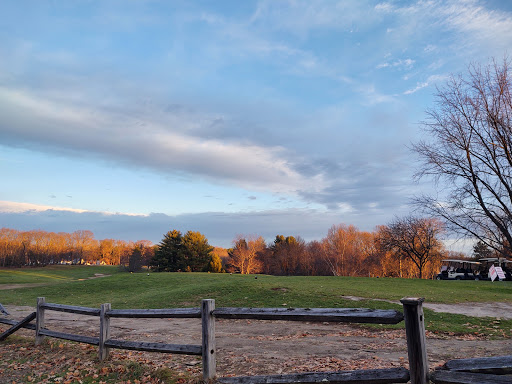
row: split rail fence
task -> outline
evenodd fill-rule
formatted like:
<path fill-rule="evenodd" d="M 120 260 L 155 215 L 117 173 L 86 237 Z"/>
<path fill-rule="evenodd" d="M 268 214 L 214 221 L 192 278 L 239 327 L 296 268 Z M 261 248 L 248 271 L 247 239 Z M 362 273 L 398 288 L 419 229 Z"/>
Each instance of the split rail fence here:
<path fill-rule="evenodd" d="M 36 330 L 36 344 L 40 344 L 45 336 L 90 344 L 98 346 L 100 360 L 107 359 L 111 348 L 178 354 L 197 355 L 202 356 L 203 379 L 208 382 L 216 377 L 215 319 L 243 319 L 356 323 L 397 324 L 405 319 L 405 323 L 409 363 L 409 370 L 402 368 L 393 368 L 332 372 L 217 378 L 217 382 L 226 384 L 287 383 L 400 383 L 427 384 L 429 377 L 427 357 L 422 298 L 405 298 L 401 300 L 404 313 L 394 310 L 363 309 L 357 308 L 309 308 L 305 309 L 285 308 L 215 308 L 215 301 L 210 299 L 203 300 L 200 308 L 157 309 L 112 309 L 110 304 L 103 304 L 99 309 L 50 303 L 46 303 L 45 298 L 39 297 L 37 301 L 37 311 L 19 322 L 0 318 L 0 322 L 14 326 L 0 335 L 0 340 L 21 327 Z M 199 318 L 202 323 L 202 345 L 188 345 L 118 340 L 110 338 L 110 318 Z M 53 331 L 45 328 L 45 313 L 49 310 L 99 317 L 99 337 L 93 337 Z M 464 383 L 464 381 L 449 381 L 451 376 L 456 369 L 434 372 L 432 378 L 435 383 Z M 495 366 L 506 367 L 509 362 L 502 359 Z M 29 324 L 36 317 L 36 324 Z M 502 375 L 500 379 L 508 379 Z M 485 366 L 489 369 L 489 362 Z"/>

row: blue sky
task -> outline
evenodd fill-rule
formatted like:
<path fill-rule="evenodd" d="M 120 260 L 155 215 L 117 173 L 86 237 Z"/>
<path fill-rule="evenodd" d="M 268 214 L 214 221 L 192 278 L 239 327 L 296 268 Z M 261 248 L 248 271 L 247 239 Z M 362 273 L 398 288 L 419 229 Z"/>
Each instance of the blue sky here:
<path fill-rule="evenodd" d="M 409 197 L 431 189 L 429 182 L 415 183 L 412 177 L 418 160 L 407 146 L 419 139 L 426 109 L 433 107 L 436 86 L 443 86 L 450 74 L 464 73 L 470 63 L 487 63 L 493 57 L 502 60 L 512 45 L 512 3 L 505 1 L 466 0 L 448 1 L 284 1 L 22 1 L 0 3 L 0 201 L 0 227 L 71 232 L 78 229 L 91 229 L 97 238 L 148 239 L 157 243 L 169 229 L 196 230 L 204 233 L 212 245 L 228 247 L 238 234 L 259 234 L 270 240 L 278 234 L 301 236 L 307 240 L 322 239 L 333 224 L 353 224 L 365 231 L 410 212 Z"/>

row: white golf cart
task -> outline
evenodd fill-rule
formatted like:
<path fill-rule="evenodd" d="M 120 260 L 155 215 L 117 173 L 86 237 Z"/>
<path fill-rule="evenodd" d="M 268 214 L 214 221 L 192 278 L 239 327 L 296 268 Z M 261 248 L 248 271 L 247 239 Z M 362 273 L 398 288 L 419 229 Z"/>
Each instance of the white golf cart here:
<path fill-rule="evenodd" d="M 462 260 L 454 259 L 444 259 L 443 262 L 440 273 L 436 276 L 436 280 L 474 280 L 478 274 L 478 268 L 481 263 L 479 262 Z"/>

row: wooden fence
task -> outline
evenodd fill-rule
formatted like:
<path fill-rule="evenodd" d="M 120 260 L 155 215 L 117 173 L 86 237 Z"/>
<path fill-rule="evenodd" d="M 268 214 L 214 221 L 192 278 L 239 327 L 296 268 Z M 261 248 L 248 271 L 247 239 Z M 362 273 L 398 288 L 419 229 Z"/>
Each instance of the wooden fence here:
<path fill-rule="evenodd" d="M 32 328 L 36 330 L 36 344 L 41 343 L 45 336 L 95 345 L 99 347 L 99 357 L 102 361 L 108 357 L 110 348 L 193 355 L 202 355 L 204 381 L 212 380 L 216 374 L 215 318 L 236 319 L 335 322 L 352 323 L 395 324 L 405 319 L 410 370 L 398 368 L 334 372 L 225 378 L 217 378 L 219 383 L 317 383 L 321 382 L 342 383 L 395 383 L 406 382 L 410 379 L 412 384 L 427 384 L 428 367 L 425 345 L 425 334 L 422 304 L 424 299 L 416 298 L 402 298 L 404 313 L 394 310 L 365 309 L 355 308 L 308 308 L 304 309 L 284 308 L 215 308 L 215 300 L 203 300 L 200 308 L 158 309 L 132 309 L 120 310 L 112 309 L 110 304 L 103 304 L 99 309 L 84 307 L 47 303 L 43 297 L 37 299 L 36 324 L 28 324 L 28 317 L 19 323 L 3 319 L 0 322 L 12 324 L 16 327 Z M 129 341 L 112 339 L 110 335 L 110 318 L 200 318 L 202 323 L 202 345 L 186 345 Z M 99 317 L 99 337 L 94 337 L 53 331 L 45 328 L 45 313 L 49 310 Z"/>
<path fill-rule="evenodd" d="M 76 306 L 46 303 L 44 298 L 38 298 L 36 311 L 18 322 L 0 317 L 0 323 L 11 324 L 11 328 L 0 334 L 0 341 L 20 328 L 36 330 L 36 343 L 40 344 L 44 337 L 52 337 L 95 345 L 99 347 L 99 356 L 101 360 L 107 359 L 110 348 L 114 348 L 178 354 L 201 355 L 203 364 L 203 377 L 205 381 L 214 379 L 216 371 L 215 318 L 331 322 L 396 324 L 405 319 L 405 325 L 410 369 L 398 368 L 313 373 L 217 378 L 217 382 L 225 384 L 250 384 L 263 383 L 267 384 L 302 383 L 400 383 L 425 384 L 429 379 L 436 384 L 463 383 L 512 383 L 512 356 L 454 360 L 447 362 L 444 367 L 429 374 L 425 344 L 424 318 L 421 298 L 406 298 L 402 299 L 404 313 L 393 310 L 382 310 L 339 308 L 298 309 L 286 308 L 215 308 L 215 300 L 203 300 L 201 308 L 118 310 L 112 309 L 110 304 L 104 304 L 98 309 Z M 202 345 L 185 345 L 114 340 L 110 336 L 110 318 L 200 318 L 202 322 Z M 45 314 L 47 310 L 66 312 L 99 317 L 100 327 L 99 337 L 92 337 L 53 331 L 45 328 Z M 36 325 L 30 323 L 35 317 Z"/>

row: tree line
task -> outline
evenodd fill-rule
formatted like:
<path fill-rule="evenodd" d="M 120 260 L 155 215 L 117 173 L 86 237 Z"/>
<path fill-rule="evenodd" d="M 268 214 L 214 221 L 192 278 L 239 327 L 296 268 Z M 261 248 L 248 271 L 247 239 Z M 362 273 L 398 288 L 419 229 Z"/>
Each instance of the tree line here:
<path fill-rule="evenodd" d="M 37 266 L 60 263 L 73 264 L 92 264 L 125 265 L 129 270 L 136 271 L 144 265 L 156 271 L 183 272 L 226 272 L 246 274 L 299 275 L 369 276 L 390 277 L 431 277 L 438 272 L 441 258 L 448 255 L 439 239 L 442 229 L 441 223 L 436 220 L 408 217 L 378 228 L 373 232 L 360 231 L 353 225 L 333 225 L 322 240 L 306 241 L 300 237 L 277 235 L 272 243 L 267 244 L 263 237 L 238 235 L 233 241 L 233 247 L 226 250 L 211 246 L 205 236 L 199 232 L 189 231 L 183 234 L 177 229 L 167 232 L 157 246 L 146 240 L 132 242 L 110 239 L 96 240 L 92 232 L 83 230 L 70 233 L 55 233 L 38 230 L 30 231 L 21 231 L 5 228 L 0 229 L 0 267 Z"/>
<path fill-rule="evenodd" d="M 431 278 L 438 273 L 442 259 L 446 257 L 464 256 L 446 250 L 440 239 L 443 229 L 442 223 L 434 219 L 408 217 L 396 220 L 388 225 L 379 226 L 374 232 L 359 231 L 354 225 L 332 225 L 324 239 L 307 242 L 299 237 L 278 235 L 271 244 L 266 244 L 262 237 L 252 236 L 239 236 L 235 239 L 233 248 L 229 249 L 223 261 L 225 270 L 245 274 L 300 275 L 368 276 L 377 277 Z"/>
<path fill-rule="evenodd" d="M 192 271 L 224 272 L 248 274 L 295 275 L 374 276 L 383 277 L 409 277 L 430 278 L 438 273 L 442 258 L 447 257 L 464 256 L 445 250 L 440 238 L 444 228 L 441 222 L 436 219 L 409 217 L 397 218 L 388 225 L 379 226 L 375 232 L 360 231 L 355 226 L 342 224 L 332 226 L 323 240 L 307 242 L 300 237 L 277 235 L 272 243 L 266 244 L 264 237 L 238 235 L 233 242 L 233 246 L 222 254 L 209 245 L 207 239 L 201 233 L 188 231 L 184 236 L 177 230 L 169 231 L 156 249 L 155 254 L 149 265 L 156 271 L 167 271 L 171 272 Z"/>
<path fill-rule="evenodd" d="M 89 264 L 122 265 L 130 266 L 130 261 L 135 265 L 147 265 L 154 255 L 154 245 L 148 240 L 141 240 L 134 242 L 128 242 L 123 240 L 109 239 L 96 240 L 93 233 L 88 230 L 80 230 L 70 233 L 61 232 L 57 233 L 40 230 L 22 231 L 6 228 L 0 228 L 0 267 L 41 266 L 52 264 Z"/>

